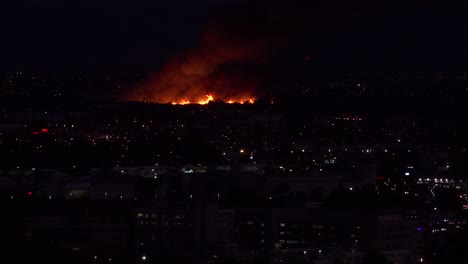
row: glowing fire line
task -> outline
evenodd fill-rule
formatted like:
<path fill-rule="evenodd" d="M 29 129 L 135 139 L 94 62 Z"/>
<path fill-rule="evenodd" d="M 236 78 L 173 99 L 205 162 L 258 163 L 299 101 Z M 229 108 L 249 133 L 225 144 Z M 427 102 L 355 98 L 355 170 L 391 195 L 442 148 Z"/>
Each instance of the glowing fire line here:
<path fill-rule="evenodd" d="M 196 104 L 205 105 L 215 100 L 214 96 L 212 94 L 208 94 L 203 97 L 203 98 L 193 102 L 187 99 L 183 99 L 175 102 L 171 102 L 172 105 L 179 105 Z M 225 103 L 232 104 L 236 103 L 243 104 L 245 103 L 252 104 L 255 102 L 255 98 L 243 98 L 239 100 L 232 99 L 226 100 Z"/>

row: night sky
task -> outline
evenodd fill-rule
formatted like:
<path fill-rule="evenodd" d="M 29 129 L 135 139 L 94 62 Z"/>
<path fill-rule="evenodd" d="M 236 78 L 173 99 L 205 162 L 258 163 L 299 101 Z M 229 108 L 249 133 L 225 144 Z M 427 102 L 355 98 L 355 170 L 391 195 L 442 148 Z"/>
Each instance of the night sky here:
<path fill-rule="evenodd" d="M 159 69 L 169 58 L 197 46 L 203 33 L 209 28 L 234 36 L 234 40 L 240 43 L 254 39 L 267 39 L 270 43 L 268 55 L 271 61 L 300 60 L 308 55 L 315 66 L 344 67 L 352 69 L 394 69 L 409 67 L 431 70 L 447 70 L 462 71 L 467 70 L 468 52 L 468 4 L 455 4 L 448 1 L 389 1 L 374 3 L 380 1 L 307 1 L 313 3 L 305 4 L 301 1 L 185 0 L 163 1 L 73 1 L 25 0 L 12 3 L 2 3 L 0 9 L 1 40 L 0 45 L 0 70 L 38 70 L 137 71 L 150 72 Z"/>

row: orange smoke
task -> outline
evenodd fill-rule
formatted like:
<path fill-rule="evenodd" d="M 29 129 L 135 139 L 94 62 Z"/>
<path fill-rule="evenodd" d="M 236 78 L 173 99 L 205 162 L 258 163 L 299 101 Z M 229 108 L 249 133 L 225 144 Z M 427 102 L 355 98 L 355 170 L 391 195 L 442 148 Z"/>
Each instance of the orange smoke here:
<path fill-rule="evenodd" d="M 282 46 L 291 30 L 286 25 L 280 18 L 282 10 L 271 5 L 270 1 L 253 5 L 249 1 L 243 2 L 239 4 L 233 3 L 223 12 L 214 12 L 214 17 L 207 23 L 207 27 L 197 46 L 184 53 L 173 57 L 156 73 L 149 76 L 142 84 L 135 87 L 124 96 L 125 100 L 159 103 L 188 104 L 206 104 L 212 101 L 222 101 L 228 103 L 254 103 L 256 98 L 262 97 L 261 88 L 267 79 L 270 84 L 273 73 L 266 73 L 271 66 L 271 60 L 277 52 L 278 47 Z"/>
<path fill-rule="evenodd" d="M 263 53 L 259 51 L 262 45 L 253 41 L 246 43 L 219 33 L 207 33 L 203 37 L 200 45 L 183 56 L 179 55 L 170 60 L 157 74 L 152 75 L 141 85 L 134 88 L 130 93 L 125 96 L 126 100 L 158 103 L 187 104 L 206 104 L 212 101 L 223 101 L 229 103 L 253 103 L 258 96 L 258 78 L 244 65 L 261 58 Z"/>

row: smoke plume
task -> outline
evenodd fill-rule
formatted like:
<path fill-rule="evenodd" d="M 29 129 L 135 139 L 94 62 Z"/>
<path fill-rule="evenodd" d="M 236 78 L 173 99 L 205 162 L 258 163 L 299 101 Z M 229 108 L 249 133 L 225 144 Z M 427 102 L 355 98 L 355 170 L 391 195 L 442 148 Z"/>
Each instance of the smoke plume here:
<path fill-rule="evenodd" d="M 208 95 L 212 95 L 215 100 L 242 102 L 261 95 L 261 85 L 262 70 L 272 53 L 281 43 L 281 36 L 284 37 L 281 27 L 277 22 L 278 16 L 271 9 L 266 9 L 262 6 L 249 6 L 248 12 L 243 5 L 233 7 L 227 12 L 221 12 L 211 18 L 202 35 L 197 46 L 172 58 L 156 73 L 150 74 L 144 83 L 134 88 L 125 98 L 129 100 L 163 103 L 188 101 L 194 103 L 201 101 Z"/>

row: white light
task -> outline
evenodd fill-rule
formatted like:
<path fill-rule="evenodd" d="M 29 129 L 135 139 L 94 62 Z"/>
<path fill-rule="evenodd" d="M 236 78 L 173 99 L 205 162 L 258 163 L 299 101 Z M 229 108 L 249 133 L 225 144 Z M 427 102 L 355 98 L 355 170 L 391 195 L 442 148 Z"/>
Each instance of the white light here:
<path fill-rule="evenodd" d="M 405 172 L 405 176 L 409 176 L 411 174 L 409 172 Z"/>
<path fill-rule="evenodd" d="M 142 260 L 146 260 L 146 256 L 142 256 L 141 258 Z"/>

